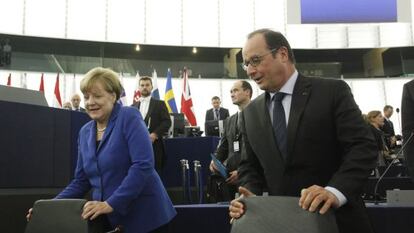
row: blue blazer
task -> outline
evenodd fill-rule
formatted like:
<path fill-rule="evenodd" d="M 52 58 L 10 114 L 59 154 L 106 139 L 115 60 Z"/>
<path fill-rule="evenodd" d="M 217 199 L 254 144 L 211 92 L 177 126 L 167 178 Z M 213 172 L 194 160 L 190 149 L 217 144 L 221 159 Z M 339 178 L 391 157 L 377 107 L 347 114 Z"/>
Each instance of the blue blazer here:
<path fill-rule="evenodd" d="M 115 210 L 107 216 L 112 226 L 123 225 L 125 233 L 134 233 L 147 232 L 167 223 L 175 216 L 176 212 L 168 196 L 158 175 L 154 169 L 153 151 L 148 132 L 141 115 L 136 108 L 128 107 L 122 107 L 118 104 L 115 104 L 105 132 L 98 148 L 96 146 L 96 121 L 90 121 L 80 130 L 78 142 L 78 158 L 74 179 L 56 198 L 83 198 L 89 190 L 93 189 L 92 200 L 105 201 Z"/>

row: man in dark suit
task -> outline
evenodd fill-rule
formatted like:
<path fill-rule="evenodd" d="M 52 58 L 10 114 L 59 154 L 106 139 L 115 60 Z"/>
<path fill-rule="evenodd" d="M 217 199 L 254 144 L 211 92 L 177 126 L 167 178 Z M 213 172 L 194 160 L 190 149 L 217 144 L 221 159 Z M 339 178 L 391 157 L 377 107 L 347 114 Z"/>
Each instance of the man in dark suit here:
<path fill-rule="evenodd" d="M 205 124 L 205 135 L 208 136 L 220 136 L 219 123 L 220 120 L 224 120 L 228 118 L 229 117 L 229 113 L 228 109 L 220 107 L 221 103 L 220 99 L 218 96 L 214 96 L 211 101 L 213 108 L 210 109 L 206 111 Z"/>
<path fill-rule="evenodd" d="M 205 121 L 220 120 L 225 120 L 228 116 L 229 118 L 229 113 L 228 109 L 220 107 L 221 103 L 220 99 L 218 96 L 214 96 L 211 101 L 213 108 L 210 109 L 206 111 L 206 114 Z"/>
<path fill-rule="evenodd" d="M 151 141 L 152 141 L 155 159 L 155 168 L 159 174 L 163 166 L 164 159 L 164 154 L 163 136 L 167 133 L 169 128 L 171 125 L 171 120 L 166 106 L 164 101 L 158 100 L 151 98 L 151 92 L 153 88 L 151 78 L 147 76 L 142 76 L 139 81 L 139 88 L 141 95 L 139 101 L 131 105 L 139 109 L 145 122 L 148 127 L 149 132 Z"/>
<path fill-rule="evenodd" d="M 305 210 L 324 214 L 329 208 L 334 208 L 338 226 L 340 233 L 373 232 L 360 195 L 367 178 L 376 165 L 376 155 L 373 137 L 362 117 L 349 88 L 342 80 L 327 79 L 304 77 L 296 71 L 293 53 L 286 38 L 280 33 L 265 29 L 250 33 L 242 52 L 245 68 L 248 75 L 265 92 L 250 103 L 242 112 L 242 136 L 243 140 L 242 157 L 238 171 L 241 186 L 239 190 L 242 196 L 259 195 L 265 190 L 271 195 L 294 196 L 300 197 L 299 206 Z M 246 210 L 240 199 L 234 199 L 230 206 L 230 216 L 235 219 L 241 217 Z"/>
<path fill-rule="evenodd" d="M 414 131 L 414 80 L 404 83 L 403 90 L 401 107 L 402 127 L 402 131 L 404 143 L 407 142 L 411 135 Z M 414 140 L 412 139 L 406 145 L 404 149 L 404 154 L 406 161 L 406 163 L 412 179 L 414 182 Z"/>
<path fill-rule="evenodd" d="M 250 102 L 252 95 L 252 88 L 248 81 L 242 80 L 234 83 L 230 91 L 233 104 L 237 105 L 239 107 L 239 111 L 225 120 L 224 125 L 224 132 L 216 151 L 216 156 L 226 167 L 229 172 L 229 177 L 224 182 L 226 183 L 229 192 L 223 195 L 223 199 L 217 201 L 229 201 L 233 199 L 237 191 L 238 177 L 237 169 L 239 165 L 241 157 L 241 136 L 239 124 L 239 114 Z M 210 171 L 214 173 L 218 173 L 218 169 L 212 160 L 210 164 Z"/>
<path fill-rule="evenodd" d="M 393 123 L 390 119 L 393 113 L 393 107 L 389 105 L 385 105 L 383 109 L 384 120 L 384 124 L 381 128 L 381 129 L 384 133 L 385 139 L 386 144 L 388 148 L 394 148 L 396 144 L 396 138 Z"/>
<path fill-rule="evenodd" d="M 79 94 L 75 94 L 71 97 L 72 109 L 73 111 L 86 112 L 84 108 L 80 107 L 81 98 L 80 98 Z"/>

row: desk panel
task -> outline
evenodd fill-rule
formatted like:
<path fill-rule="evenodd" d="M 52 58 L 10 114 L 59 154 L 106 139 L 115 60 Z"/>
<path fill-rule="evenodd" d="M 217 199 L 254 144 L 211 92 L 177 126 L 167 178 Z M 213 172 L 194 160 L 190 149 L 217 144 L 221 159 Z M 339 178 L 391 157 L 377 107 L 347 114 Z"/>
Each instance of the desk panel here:
<path fill-rule="evenodd" d="M 215 151 L 219 141 L 219 137 L 190 137 L 184 138 L 173 138 L 164 140 L 165 148 L 166 159 L 164 167 L 161 174 L 161 178 L 166 188 L 167 187 L 176 187 L 181 186 L 181 171 L 180 160 L 185 159 L 189 160 L 190 166 L 191 186 L 194 186 L 194 178 L 193 180 L 194 172 L 193 161 L 198 160 L 201 162 L 203 179 L 203 184 L 207 184 L 206 183 L 207 178 L 210 173 L 208 168 L 211 160 L 210 154 Z"/>

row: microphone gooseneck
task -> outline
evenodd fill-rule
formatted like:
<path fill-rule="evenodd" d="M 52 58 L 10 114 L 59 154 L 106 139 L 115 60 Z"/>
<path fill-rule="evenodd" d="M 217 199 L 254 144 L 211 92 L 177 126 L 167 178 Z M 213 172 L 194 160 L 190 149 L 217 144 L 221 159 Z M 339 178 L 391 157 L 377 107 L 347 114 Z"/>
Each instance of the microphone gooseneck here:
<path fill-rule="evenodd" d="M 378 197 L 377 199 L 378 193 L 378 189 L 379 185 L 383 178 L 387 173 L 388 171 L 394 163 L 398 158 L 398 157 L 402 152 L 403 154 L 403 150 L 408 143 L 410 142 L 414 135 L 414 131 L 413 133 L 412 131 L 408 139 L 402 145 L 402 146 L 398 152 L 397 152 L 395 157 L 386 168 L 385 170 L 378 179 L 376 183 L 374 189 L 374 193 L 375 203 L 377 206 L 378 202 Z"/>

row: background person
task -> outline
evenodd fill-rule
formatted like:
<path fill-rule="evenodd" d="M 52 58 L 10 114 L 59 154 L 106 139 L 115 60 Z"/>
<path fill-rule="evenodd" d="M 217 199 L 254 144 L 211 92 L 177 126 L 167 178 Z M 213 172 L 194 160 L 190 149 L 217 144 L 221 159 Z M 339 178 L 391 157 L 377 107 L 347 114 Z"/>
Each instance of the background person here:
<path fill-rule="evenodd" d="M 81 99 L 79 94 L 75 94 L 71 97 L 72 109 L 75 111 L 86 112 L 85 109 L 80 106 Z"/>
<path fill-rule="evenodd" d="M 233 199 L 237 191 L 238 183 L 238 174 L 237 169 L 241 159 L 241 145 L 242 139 L 239 124 L 239 117 L 240 113 L 250 102 L 252 95 L 252 88 L 248 81 L 236 81 L 230 90 L 232 102 L 239 107 L 239 111 L 225 120 L 224 125 L 224 132 L 216 151 L 216 156 L 226 167 L 229 172 L 229 176 L 226 180 L 217 174 L 218 169 L 212 160 L 210 164 L 210 171 L 214 173 L 211 177 L 211 181 L 215 179 L 215 185 L 221 185 L 225 187 L 218 188 L 215 190 L 223 190 L 220 196 L 217 192 L 216 197 L 211 197 L 211 199 L 215 199 L 214 202 L 225 201 L 229 201 Z"/>
<path fill-rule="evenodd" d="M 165 153 L 164 149 L 163 138 L 168 132 L 168 130 L 171 125 L 171 119 L 164 101 L 158 100 L 151 97 L 151 93 L 153 88 L 151 78 L 147 76 L 142 76 L 139 81 L 139 88 L 141 95 L 138 102 L 134 103 L 132 106 L 136 108 L 140 111 L 143 118 L 150 134 L 150 139 L 152 143 L 155 159 L 155 167 L 158 172 L 161 172 L 165 159 Z"/>

